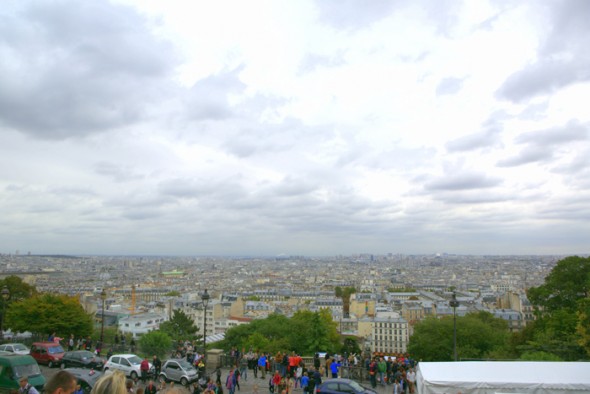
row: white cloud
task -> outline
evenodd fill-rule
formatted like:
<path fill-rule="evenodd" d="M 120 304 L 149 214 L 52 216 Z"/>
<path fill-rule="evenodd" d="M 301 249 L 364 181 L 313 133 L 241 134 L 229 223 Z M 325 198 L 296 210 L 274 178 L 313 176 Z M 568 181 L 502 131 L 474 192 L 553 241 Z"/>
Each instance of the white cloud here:
<path fill-rule="evenodd" d="M 291 2 L 226 0 L 217 2 L 94 0 L 78 3 L 66 0 L 46 3 L 9 0 L 0 11 L 0 86 L 0 253 L 20 249 L 39 253 L 324 254 L 364 252 L 553 253 L 587 252 L 585 240 L 577 234 L 589 233 L 590 200 L 574 198 L 590 193 L 588 151 L 589 57 L 584 49 L 590 33 L 581 2 L 416 2 L 304 1 Z M 551 241 L 557 227 L 562 235 Z"/>

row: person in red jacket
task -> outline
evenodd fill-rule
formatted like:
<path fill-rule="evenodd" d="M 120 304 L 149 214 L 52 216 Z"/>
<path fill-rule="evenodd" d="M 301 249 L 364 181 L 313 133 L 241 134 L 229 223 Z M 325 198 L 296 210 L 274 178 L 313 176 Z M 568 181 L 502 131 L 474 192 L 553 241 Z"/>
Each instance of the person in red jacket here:
<path fill-rule="evenodd" d="M 141 377 L 143 383 L 145 384 L 147 379 L 150 367 L 147 357 L 144 357 L 144 359 L 141 363 L 140 365 Z"/>

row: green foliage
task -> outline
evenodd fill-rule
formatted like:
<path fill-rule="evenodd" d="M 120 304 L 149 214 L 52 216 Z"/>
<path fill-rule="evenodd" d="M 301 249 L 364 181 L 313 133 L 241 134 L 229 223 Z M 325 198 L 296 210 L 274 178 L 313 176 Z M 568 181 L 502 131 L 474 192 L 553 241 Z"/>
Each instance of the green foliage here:
<path fill-rule="evenodd" d="M 565 309 L 573 312 L 577 309 L 578 301 L 589 296 L 590 292 L 590 257 L 586 258 L 582 258 L 577 256 L 570 256 L 558 262 L 551 272 L 545 279 L 545 284 L 535 287 L 528 290 L 528 297 L 532 304 L 543 307 L 545 312 L 550 313 L 557 310 L 561 310 Z"/>
<path fill-rule="evenodd" d="M 350 336 L 346 336 L 348 337 L 344 337 L 342 347 L 339 353 L 342 354 L 360 354 L 361 352 L 360 346 L 358 344 L 356 337 Z"/>
<path fill-rule="evenodd" d="M 590 299 L 587 298 L 580 301 L 577 315 L 578 321 L 577 319 L 576 331 L 579 337 L 578 344 L 584 348 L 588 356 L 590 356 Z"/>
<path fill-rule="evenodd" d="M 247 301 L 261 301 L 261 297 L 253 295 L 250 296 L 244 299 Z"/>
<path fill-rule="evenodd" d="M 158 330 L 147 333 L 141 336 L 139 340 L 139 346 L 140 350 L 144 356 L 149 357 L 156 355 L 160 358 L 164 358 L 167 354 L 172 348 L 172 339 L 164 332 Z"/>
<path fill-rule="evenodd" d="M 114 338 L 118 331 L 118 327 L 109 327 L 105 326 L 104 329 L 104 343 L 107 344 L 114 344 Z M 93 331 L 92 338 L 96 340 L 99 340 L 101 335 L 101 326 L 99 325 L 100 326 L 95 326 Z M 104 345 L 107 346 L 109 345 Z"/>
<path fill-rule="evenodd" d="M 79 301 L 77 297 L 72 297 L 64 295 L 46 294 L 41 294 L 12 304 L 7 311 L 6 322 L 5 326 L 19 332 L 29 331 L 43 335 L 48 335 L 54 332 L 61 337 L 68 338 L 71 333 L 76 337 L 85 337 L 92 334 L 93 328 L 93 320 L 91 315 L 86 313 Z"/>
<path fill-rule="evenodd" d="M 520 360 L 527 361 L 564 361 L 556 355 L 551 353 L 540 351 L 534 351 L 532 352 L 526 352 L 521 355 Z"/>
<path fill-rule="evenodd" d="M 507 323 L 501 319 L 495 317 L 487 312 L 478 312 L 461 317 L 457 317 L 457 352 L 459 358 L 468 359 L 483 359 L 500 357 L 505 354 L 510 336 Z M 413 335 L 410 339 L 408 350 L 415 358 L 427 361 L 449 361 L 453 359 L 453 317 L 445 317 L 441 319 L 429 317 L 415 325 Z"/>
<path fill-rule="evenodd" d="M 558 261 L 542 285 L 529 289 L 528 298 L 537 309 L 537 320 L 532 331 L 525 342 L 520 344 L 520 350 L 531 352 L 539 351 L 551 353 L 564 360 L 576 360 L 587 358 L 590 354 L 588 330 L 588 311 L 587 302 L 590 291 L 590 257 L 586 258 L 571 256 Z"/>
<path fill-rule="evenodd" d="M 177 341 L 180 340 L 191 340 L 195 338 L 198 328 L 192 319 L 181 310 L 178 309 L 173 311 L 173 315 L 171 319 L 160 324 L 160 331 L 164 332 L 171 338 Z"/>
<path fill-rule="evenodd" d="M 5 287 L 9 290 L 9 297 L 6 301 L 0 296 L 0 308 L 3 308 L 5 302 L 7 307 L 12 303 L 37 295 L 37 291 L 35 287 L 23 282 L 21 278 L 17 276 L 12 275 L 0 280 L 0 291 Z"/>
<path fill-rule="evenodd" d="M 165 296 L 170 297 L 179 297 L 181 295 L 179 291 L 173 290 L 174 291 L 169 291 L 169 292 L 165 294 Z"/>
<path fill-rule="evenodd" d="M 318 351 L 335 351 L 341 347 L 339 334 L 328 310 L 323 310 L 319 312 L 312 312 L 308 310 L 297 311 L 292 318 L 277 314 L 272 314 L 265 319 L 255 320 L 247 325 L 242 325 L 230 328 L 226 333 L 224 341 L 220 344 L 223 348 L 228 349 L 233 347 L 258 350 L 273 354 L 279 351 L 293 351 L 305 355 L 311 355 Z"/>

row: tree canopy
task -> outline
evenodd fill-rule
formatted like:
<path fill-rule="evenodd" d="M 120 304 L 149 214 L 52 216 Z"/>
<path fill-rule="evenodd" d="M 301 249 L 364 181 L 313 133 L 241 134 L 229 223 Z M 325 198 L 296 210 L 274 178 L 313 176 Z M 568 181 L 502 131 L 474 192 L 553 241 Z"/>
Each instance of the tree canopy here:
<path fill-rule="evenodd" d="M 161 323 L 159 330 L 167 334 L 171 338 L 175 340 L 190 340 L 194 339 L 196 334 L 199 329 L 194 323 L 194 321 L 180 309 L 173 310 L 172 318 L 168 321 Z"/>
<path fill-rule="evenodd" d="M 250 349 L 250 348 L 266 352 L 275 353 L 279 351 L 294 351 L 299 354 L 310 355 L 320 351 L 340 351 L 342 347 L 336 324 L 332 319 L 330 311 L 325 308 L 317 312 L 306 310 L 296 312 L 292 318 L 277 314 L 271 314 L 266 319 L 254 320 L 250 324 L 233 327 L 227 331 L 222 346 L 228 349 L 232 347 Z"/>
<path fill-rule="evenodd" d="M 9 298 L 5 301 L 1 296 L 0 299 L 0 305 L 4 308 L 4 302 L 6 302 L 6 307 L 12 303 L 28 298 L 37 294 L 36 288 L 24 282 L 21 278 L 17 276 L 12 275 L 0 280 L 0 291 L 5 287 L 9 290 Z"/>
<path fill-rule="evenodd" d="M 507 323 L 503 320 L 495 317 L 490 313 L 481 311 L 476 313 L 470 313 L 463 317 L 457 317 L 457 352 L 459 358 L 470 359 L 496 358 L 505 351 L 510 335 Z M 414 333 L 410 339 L 408 350 L 416 359 L 431 361 L 453 361 L 453 317 L 448 316 L 441 319 L 434 317 L 429 317 L 416 324 L 414 328 Z"/>
<path fill-rule="evenodd" d="M 166 333 L 159 330 L 155 330 L 141 336 L 139 340 L 139 346 L 140 350 L 144 356 L 148 357 L 156 355 L 160 358 L 164 358 L 166 354 L 170 352 L 172 348 L 172 339 Z"/>
<path fill-rule="evenodd" d="M 589 328 L 590 304 L 588 298 L 590 294 L 590 257 L 570 256 L 559 261 L 546 278 L 544 284 L 529 289 L 527 294 L 530 301 L 536 308 L 537 319 L 528 332 L 526 337 L 522 337 L 518 347 L 527 352 L 545 352 L 553 354 L 564 360 L 578 360 L 590 356 L 590 332 Z"/>
<path fill-rule="evenodd" d="M 65 295 L 45 294 L 41 294 L 11 304 L 7 312 L 6 321 L 5 326 L 10 328 L 18 332 L 30 331 L 37 334 L 48 335 L 54 332 L 59 336 L 67 338 L 71 333 L 78 337 L 85 337 L 92 334 L 93 328 L 93 320 L 91 315 L 84 310 L 77 297 L 73 297 Z"/>

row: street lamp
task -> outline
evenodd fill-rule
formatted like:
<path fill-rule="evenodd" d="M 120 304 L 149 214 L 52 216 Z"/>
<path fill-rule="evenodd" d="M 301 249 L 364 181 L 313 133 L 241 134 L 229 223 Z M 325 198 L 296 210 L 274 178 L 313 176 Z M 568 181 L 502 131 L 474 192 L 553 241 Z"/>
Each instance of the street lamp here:
<path fill-rule="evenodd" d="M 3 330 L 5 315 L 7 302 L 10 296 L 10 292 L 8 288 L 4 286 L 1 292 L 2 297 L 3 301 L 3 307 L 2 314 L 0 322 L 0 339 L 4 339 L 4 335 Z"/>
<path fill-rule="evenodd" d="M 457 361 L 457 341 L 456 320 L 456 309 L 459 305 L 459 303 L 457 299 L 456 298 L 456 293 L 457 292 L 453 291 L 451 300 L 449 304 L 453 309 L 453 345 L 454 361 Z"/>
<path fill-rule="evenodd" d="M 101 349 L 102 349 L 104 341 L 104 334 L 105 306 L 105 302 L 107 294 L 103 288 L 100 294 L 100 298 L 102 301 L 102 309 L 101 328 L 101 337 L 100 335 Z"/>
<path fill-rule="evenodd" d="M 204 313 L 203 322 L 204 320 L 203 327 L 203 346 L 204 356 L 203 354 L 204 359 L 205 371 L 207 367 L 207 361 L 206 340 L 206 327 L 207 315 L 206 317 L 207 307 L 210 299 L 210 295 L 208 294 L 207 289 L 205 289 L 201 296 L 201 297 L 203 304 Z"/>

